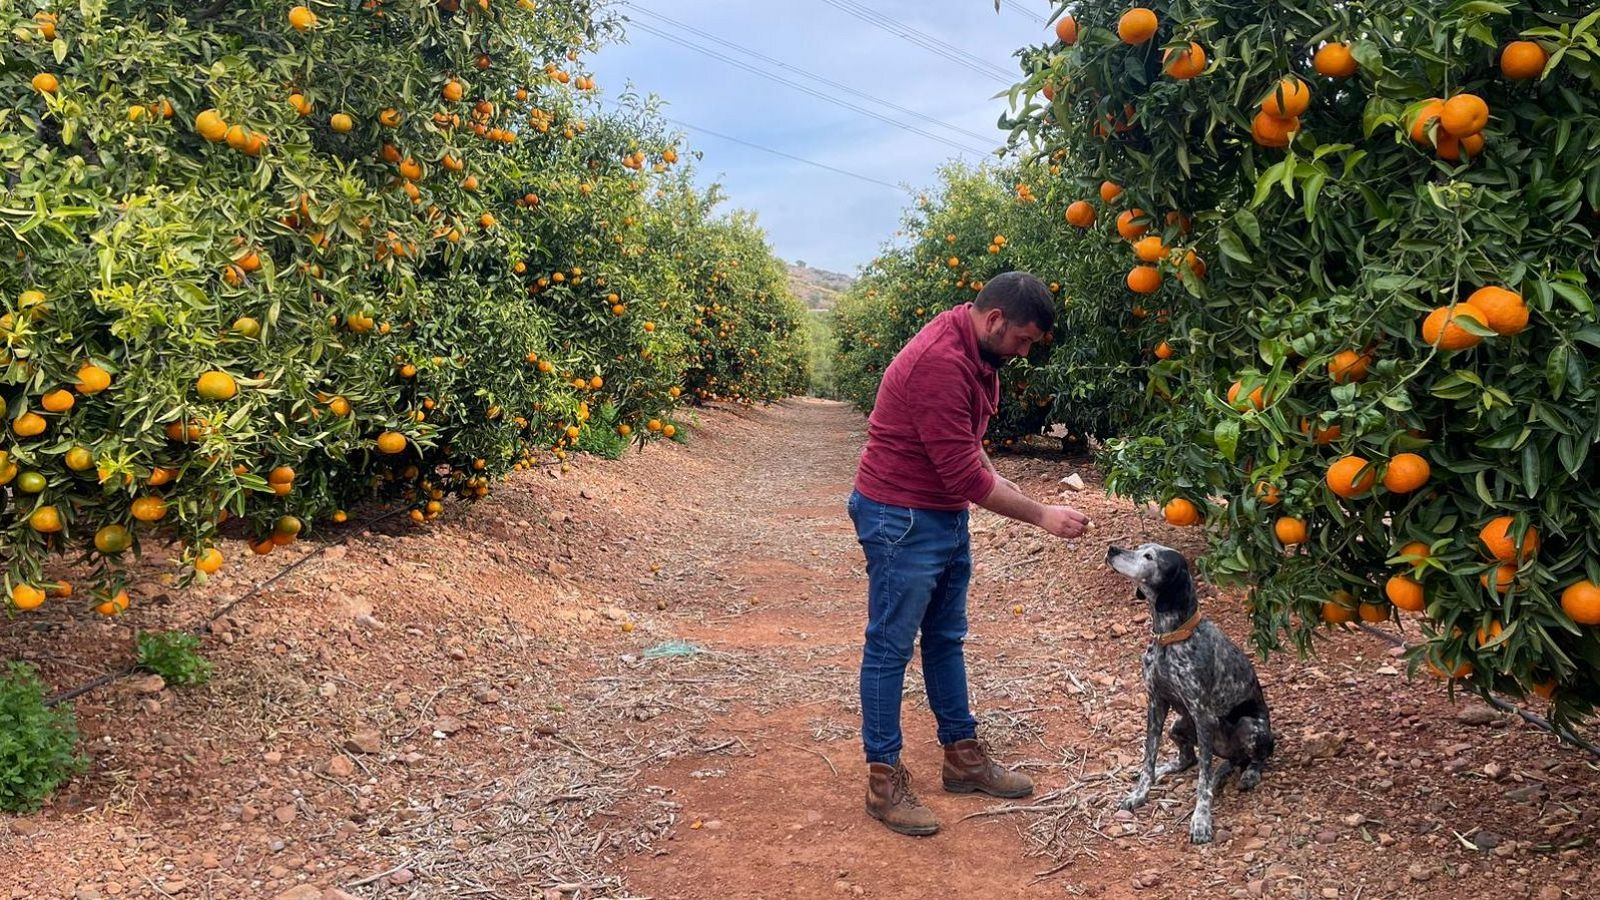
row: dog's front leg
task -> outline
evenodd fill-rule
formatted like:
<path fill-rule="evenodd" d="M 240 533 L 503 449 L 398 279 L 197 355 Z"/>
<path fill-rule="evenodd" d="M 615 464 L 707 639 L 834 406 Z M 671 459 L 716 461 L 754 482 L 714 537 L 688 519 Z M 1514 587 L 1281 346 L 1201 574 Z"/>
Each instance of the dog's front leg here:
<path fill-rule="evenodd" d="M 1147 728 L 1142 766 L 1136 785 L 1120 805 L 1120 809 L 1131 810 L 1144 804 L 1154 778 L 1157 752 L 1168 713 L 1167 701 L 1151 695 L 1147 711 Z"/>
<path fill-rule="evenodd" d="M 1212 804 L 1217 772 L 1214 767 L 1214 745 L 1217 723 L 1207 714 L 1197 714 L 1193 719 L 1196 729 L 1199 772 L 1196 795 L 1196 804 L 1192 815 L 1190 832 L 1192 844 L 1204 844 L 1213 840 Z"/>

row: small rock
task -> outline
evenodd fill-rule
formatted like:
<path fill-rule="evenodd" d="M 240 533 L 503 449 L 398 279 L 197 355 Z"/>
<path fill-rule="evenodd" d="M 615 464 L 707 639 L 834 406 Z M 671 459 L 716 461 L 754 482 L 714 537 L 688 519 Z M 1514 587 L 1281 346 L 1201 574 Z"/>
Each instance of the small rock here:
<path fill-rule="evenodd" d="M 1478 726 L 1485 726 L 1493 723 L 1499 719 L 1499 713 L 1490 707 L 1482 705 L 1473 705 L 1462 708 L 1457 715 L 1457 721 L 1463 724 Z"/>
<path fill-rule="evenodd" d="M 1308 729 L 1302 733 L 1301 740 L 1308 756 L 1313 759 L 1333 759 L 1343 747 L 1347 739 L 1344 734 L 1331 732 L 1315 732 Z"/>
<path fill-rule="evenodd" d="M 623 621 L 626 617 L 626 613 L 618 607 L 612 606 L 608 606 L 602 610 L 602 614 L 608 621 L 617 622 Z"/>
<path fill-rule="evenodd" d="M 705 830 L 714 831 L 721 830 L 725 825 L 719 820 L 713 819 L 705 822 L 704 825 Z"/>
<path fill-rule="evenodd" d="M 453 647 L 447 652 L 450 659 L 458 661 L 466 660 L 469 657 L 465 650 L 459 647 Z"/>
<path fill-rule="evenodd" d="M 1533 783 L 1507 791 L 1506 797 L 1515 802 L 1528 802 L 1538 799 L 1544 792 L 1543 784 Z"/>
<path fill-rule="evenodd" d="M 1080 475 L 1074 473 L 1061 480 L 1062 482 L 1069 490 L 1080 492 L 1085 490 L 1086 486 Z"/>
<path fill-rule="evenodd" d="M 333 757 L 329 762 L 327 767 L 329 775 L 336 778 L 350 778 L 355 772 L 354 763 L 347 757 L 341 754 Z"/>
<path fill-rule="evenodd" d="M 278 751 L 269 751 L 263 755 L 263 760 L 269 765 L 277 765 L 281 763 L 284 755 Z"/>
<path fill-rule="evenodd" d="M 447 736 L 452 735 L 463 729 L 464 725 L 460 720 L 452 716 L 443 716 L 436 720 L 432 725 L 433 732 L 437 735 L 441 734 Z"/>
<path fill-rule="evenodd" d="M 380 753 L 382 749 L 382 736 L 377 730 L 365 730 L 356 733 L 345 741 L 344 747 L 348 752 L 372 755 Z"/>
<path fill-rule="evenodd" d="M 1407 876 L 1411 881 L 1421 883 L 1429 881 L 1433 876 L 1433 871 L 1420 862 L 1411 864 L 1407 870 Z"/>
<path fill-rule="evenodd" d="M 493 704 L 498 703 L 501 698 L 500 694 L 497 690 L 491 689 L 484 689 L 475 693 L 474 699 L 481 704 Z"/>
<path fill-rule="evenodd" d="M 1490 779 L 1497 782 L 1505 779 L 1509 773 L 1509 768 L 1497 762 L 1492 762 L 1485 765 L 1483 769 L 1483 774 Z"/>
<path fill-rule="evenodd" d="M 406 766 L 415 766 L 421 763 L 425 758 L 421 753 L 413 751 L 404 755 L 401 760 Z"/>
<path fill-rule="evenodd" d="M 415 876 L 409 869 L 403 868 L 392 873 L 388 876 L 390 883 L 396 885 L 403 885 L 411 882 Z"/>
<path fill-rule="evenodd" d="M 151 715 L 158 714 L 161 710 L 161 705 L 159 701 L 150 697 L 144 697 L 139 702 L 139 708 L 144 714 Z"/>
<path fill-rule="evenodd" d="M 1327 844 L 1331 844 L 1336 842 L 1338 838 L 1338 833 L 1330 830 L 1321 830 L 1315 836 L 1318 843 Z"/>
<path fill-rule="evenodd" d="M 1346 827 L 1353 828 L 1358 828 L 1367 821 L 1364 815 L 1359 813 L 1355 813 L 1344 817 L 1341 820 Z"/>
<path fill-rule="evenodd" d="M 319 686 L 318 691 L 319 696 L 325 699 L 330 699 L 336 696 L 338 692 L 338 686 L 332 681 L 326 682 Z"/>
<path fill-rule="evenodd" d="M 1484 851 L 1490 851 L 1496 848 L 1503 842 L 1503 838 L 1494 832 L 1482 830 L 1473 835 L 1472 840 L 1475 846 Z"/>
<path fill-rule="evenodd" d="M 284 805 L 275 809 L 273 813 L 274 818 L 280 823 L 287 824 L 293 821 L 297 815 L 297 811 L 294 805 Z"/>
<path fill-rule="evenodd" d="M 322 893 L 321 900 L 358 900 L 360 899 L 338 888 L 328 888 Z"/>
<path fill-rule="evenodd" d="M 1537 900 L 1562 900 L 1563 896 L 1563 892 L 1558 886 L 1552 885 L 1544 885 L 1537 894 Z"/>
<path fill-rule="evenodd" d="M 1396 839 L 1391 835 L 1385 832 L 1380 832 L 1378 836 L 1378 842 L 1381 847 L 1388 847 L 1392 846 L 1396 843 Z"/>
<path fill-rule="evenodd" d="M 299 885 L 275 896 L 272 900 L 322 900 L 323 890 L 312 885 Z"/>
<path fill-rule="evenodd" d="M 130 689 L 139 694 L 156 694 L 165 689 L 166 683 L 160 675 L 150 674 L 133 679 L 129 682 Z"/>

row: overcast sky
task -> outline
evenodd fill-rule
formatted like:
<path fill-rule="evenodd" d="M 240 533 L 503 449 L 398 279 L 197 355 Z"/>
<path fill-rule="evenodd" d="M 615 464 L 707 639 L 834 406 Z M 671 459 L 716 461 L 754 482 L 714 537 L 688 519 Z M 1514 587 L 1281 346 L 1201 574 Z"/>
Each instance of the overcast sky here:
<path fill-rule="evenodd" d="M 1005 101 L 989 99 L 1017 79 L 985 67 L 1016 73 L 1015 50 L 1047 36 L 1048 0 L 1006 0 L 1007 8 L 998 14 L 990 0 L 628 0 L 614 4 L 614 10 L 632 19 L 626 42 L 608 46 L 588 62 L 605 93 L 615 96 L 628 83 L 665 101 L 664 115 L 681 122 L 891 184 L 930 185 L 937 167 L 951 157 L 981 158 L 929 136 L 852 111 L 673 42 L 647 28 L 687 41 L 932 135 L 980 150 L 993 149 L 1004 137 L 995 125 Z M 773 155 L 699 130 L 684 128 L 690 147 L 705 153 L 699 167 L 701 182 L 721 181 L 733 206 L 756 210 L 779 257 L 849 274 L 872 258 L 897 227 L 901 210 L 911 198 L 906 192 Z M 965 63 L 917 45 L 918 36 L 892 33 L 847 12 L 846 7 L 874 13 L 893 27 L 907 27 L 978 57 Z M 972 133 L 955 131 L 801 76 L 798 68 Z M 727 47 L 727 43 L 750 49 L 793 68 L 786 69 Z M 662 16 L 702 32 L 687 31 Z"/>

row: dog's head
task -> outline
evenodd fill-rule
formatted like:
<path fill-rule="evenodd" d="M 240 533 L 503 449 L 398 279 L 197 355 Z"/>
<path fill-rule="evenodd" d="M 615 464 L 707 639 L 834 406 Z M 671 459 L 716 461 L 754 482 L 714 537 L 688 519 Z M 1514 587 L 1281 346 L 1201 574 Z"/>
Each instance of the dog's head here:
<path fill-rule="evenodd" d="M 1108 546 L 1107 562 L 1114 570 L 1135 582 L 1141 595 L 1162 610 L 1185 611 L 1193 605 L 1193 585 L 1187 561 L 1178 551 L 1156 543 L 1146 543 L 1135 549 L 1128 550 L 1114 546 Z"/>

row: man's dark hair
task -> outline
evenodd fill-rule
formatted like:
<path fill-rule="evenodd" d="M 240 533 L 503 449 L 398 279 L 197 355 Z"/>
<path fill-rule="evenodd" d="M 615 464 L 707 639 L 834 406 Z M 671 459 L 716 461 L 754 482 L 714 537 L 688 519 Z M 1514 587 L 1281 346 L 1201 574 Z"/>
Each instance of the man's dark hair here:
<path fill-rule="evenodd" d="M 1033 324 L 1046 333 L 1053 331 L 1056 316 L 1054 300 L 1049 288 L 1038 278 L 1027 273 L 1014 271 L 995 276 L 987 281 L 975 300 L 975 308 L 980 311 L 1001 310 L 1006 321 L 1014 325 L 1022 326 Z"/>

